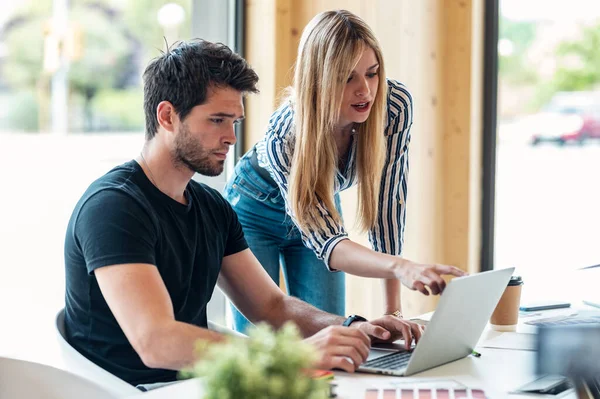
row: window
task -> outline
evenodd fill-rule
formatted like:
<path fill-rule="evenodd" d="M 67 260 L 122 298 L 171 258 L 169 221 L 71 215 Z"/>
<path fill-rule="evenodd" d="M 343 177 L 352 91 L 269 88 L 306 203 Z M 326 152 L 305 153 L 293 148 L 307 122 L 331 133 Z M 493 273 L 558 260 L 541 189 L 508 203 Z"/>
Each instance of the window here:
<path fill-rule="evenodd" d="M 55 314 L 64 303 L 64 272 L 63 251 L 65 230 L 74 205 L 91 182 L 115 166 L 136 157 L 143 145 L 144 118 L 141 74 L 148 62 L 169 44 L 181 39 L 200 37 L 222 41 L 235 47 L 237 1 L 203 0 L 23 0 L 0 2 L 0 180 L 3 184 L 0 206 L 0 246 L 2 253 L 0 264 L 0 314 L 6 324 L 20 326 L 1 332 L 0 353 L 4 353 L 5 346 L 23 340 L 22 331 L 34 330 L 39 323 L 51 323 Z M 210 311 L 217 321 L 224 320 L 225 304 L 221 295 L 223 304 Z M 222 178 L 208 182 L 220 188 L 226 179 Z"/>
<path fill-rule="evenodd" d="M 540 1 L 499 0 L 497 128 L 496 152 L 497 156 L 495 208 L 495 268 L 515 266 L 526 282 L 523 301 L 561 295 L 566 298 L 577 298 L 581 287 L 576 282 L 575 269 L 599 263 L 597 230 L 600 223 L 600 189 L 597 173 L 600 168 L 600 72 L 600 3 L 594 0 Z"/>

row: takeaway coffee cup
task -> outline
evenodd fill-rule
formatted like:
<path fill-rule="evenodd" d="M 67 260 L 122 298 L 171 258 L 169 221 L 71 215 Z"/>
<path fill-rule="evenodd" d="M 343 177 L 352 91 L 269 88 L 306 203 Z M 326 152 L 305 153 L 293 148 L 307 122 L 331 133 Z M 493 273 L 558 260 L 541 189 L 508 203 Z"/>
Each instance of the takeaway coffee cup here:
<path fill-rule="evenodd" d="M 515 331 L 518 321 L 519 307 L 523 281 L 520 276 L 512 276 L 490 319 L 491 329 L 498 331 Z"/>

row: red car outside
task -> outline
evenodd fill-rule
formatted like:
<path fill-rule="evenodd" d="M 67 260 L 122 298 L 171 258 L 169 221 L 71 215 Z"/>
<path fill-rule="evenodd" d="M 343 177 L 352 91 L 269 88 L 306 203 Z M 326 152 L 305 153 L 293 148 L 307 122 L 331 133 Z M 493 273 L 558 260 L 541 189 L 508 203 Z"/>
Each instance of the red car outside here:
<path fill-rule="evenodd" d="M 583 144 L 591 139 L 600 139 L 600 92 L 565 92 L 556 94 L 545 109 L 536 116 L 537 124 L 537 131 L 532 138 L 532 146 L 545 142 L 552 142 L 562 145 L 569 143 Z"/>

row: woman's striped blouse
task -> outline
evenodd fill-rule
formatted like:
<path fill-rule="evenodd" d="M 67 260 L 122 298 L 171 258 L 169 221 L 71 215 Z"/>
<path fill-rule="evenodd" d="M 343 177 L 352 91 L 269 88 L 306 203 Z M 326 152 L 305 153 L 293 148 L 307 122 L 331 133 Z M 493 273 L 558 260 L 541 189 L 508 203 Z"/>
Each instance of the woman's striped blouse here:
<path fill-rule="evenodd" d="M 387 150 L 380 190 L 378 220 L 377 225 L 369 231 L 369 239 L 375 251 L 396 255 L 400 255 L 403 247 L 406 215 L 407 179 L 409 168 L 408 151 L 412 121 L 412 97 L 404 85 L 396 81 L 388 79 L 387 112 L 387 123 L 385 131 Z M 292 105 L 288 102 L 283 105 L 271 116 L 265 136 L 256 146 L 259 165 L 267 170 L 279 186 L 286 203 L 286 212 L 295 220 L 288 202 L 288 182 L 294 148 L 294 113 Z M 349 238 L 342 223 L 336 222 L 321 203 L 319 209 L 322 219 L 319 227 L 308 234 L 302 234 L 303 243 L 329 266 L 329 259 L 333 249 L 339 241 Z M 353 140 L 345 170 L 336 172 L 335 194 L 357 184 L 356 156 L 356 140 Z"/>

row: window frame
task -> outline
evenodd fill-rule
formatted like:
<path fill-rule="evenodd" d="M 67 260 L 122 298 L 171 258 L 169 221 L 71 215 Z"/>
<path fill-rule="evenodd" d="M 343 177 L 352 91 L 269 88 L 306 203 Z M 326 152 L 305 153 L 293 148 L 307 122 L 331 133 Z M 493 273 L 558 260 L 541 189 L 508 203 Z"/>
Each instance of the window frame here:
<path fill-rule="evenodd" d="M 484 53 L 483 118 L 482 132 L 483 136 L 482 190 L 481 238 L 480 271 L 494 270 L 495 211 L 495 194 L 497 155 L 496 145 L 497 141 L 498 60 L 499 16 L 499 0 L 486 0 L 484 20 Z"/>
<path fill-rule="evenodd" d="M 214 42 L 224 43 L 242 56 L 244 48 L 243 44 L 244 30 L 244 0 L 192 0 L 192 37 L 205 39 Z M 234 147 L 234 156 L 227 158 L 224 171 L 220 176 L 209 178 L 196 174 L 193 179 L 210 185 L 221 192 L 232 173 L 235 165 L 243 154 L 244 144 L 243 123 L 236 126 L 237 142 Z M 207 316 L 209 321 L 225 326 L 231 326 L 231 317 L 227 298 L 219 288 L 215 287 L 211 300 L 207 305 Z"/>

